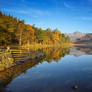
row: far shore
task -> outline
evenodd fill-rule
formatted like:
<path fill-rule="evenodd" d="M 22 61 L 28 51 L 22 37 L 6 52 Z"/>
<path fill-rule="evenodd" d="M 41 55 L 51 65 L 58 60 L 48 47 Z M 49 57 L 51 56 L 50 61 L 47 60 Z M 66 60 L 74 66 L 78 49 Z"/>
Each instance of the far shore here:
<path fill-rule="evenodd" d="M 71 46 L 88 46 L 85 44 L 76 44 L 72 43 Z"/>
<path fill-rule="evenodd" d="M 25 49 L 29 48 L 29 49 L 33 48 L 37 49 L 46 48 L 52 48 L 50 47 L 54 48 L 58 48 L 56 47 L 61 48 L 68 48 L 72 46 L 72 43 L 66 43 L 62 44 L 51 44 L 53 45 L 49 44 L 28 44 L 20 46 L 21 45 L 12 45 L 0 46 L 0 48 L 6 48 L 8 46 L 11 48 L 17 48 L 17 47 Z"/>
<path fill-rule="evenodd" d="M 15 48 L 28 49 L 28 48 L 31 49 L 37 49 L 50 48 L 69 48 L 78 46 L 83 47 L 92 47 L 92 46 L 88 46 L 87 44 L 80 44 L 70 43 L 67 43 L 63 44 L 59 45 L 61 44 L 52 44 L 54 45 L 48 44 L 49 45 L 43 44 L 33 44 L 27 45 L 29 44 L 25 45 L 21 45 L 23 46 L 17 45 L 10 45 L 4 46 L 0 46 L 0 48 L 6 48 L 8 46 L 11 48 Z"/>

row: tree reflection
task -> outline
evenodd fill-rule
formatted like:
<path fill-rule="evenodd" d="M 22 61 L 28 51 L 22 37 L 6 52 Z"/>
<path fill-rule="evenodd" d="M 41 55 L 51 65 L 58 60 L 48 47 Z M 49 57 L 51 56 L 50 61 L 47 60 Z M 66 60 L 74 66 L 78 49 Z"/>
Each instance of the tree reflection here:
<path fill-rule="evenodd" d="M 15 53 L 16 52 L 12 53 L 16 56 L 14 56 L 15 61 L 14 64 L 16 61 L 16 65 L 12 67 L 0 72 L 0 86 L 5 87 L 16 77 L 23 73 L 25 73 L 27 69 L 30 69 L 40 63 L 44 63 L 42 62 L 47 61 L 48 63 L 53 62 L 51 61 L 57 62 L 63 57 L 67 54 L 71 53 L 70 52 L 69 48 L 43 48 L 45 49 L 33 50 L 27 52 L 26 50 L 22 50 L 22 53 L 21 54 L 17 52 Z M 15 51 L 14 49 L 13 51 Z"/>

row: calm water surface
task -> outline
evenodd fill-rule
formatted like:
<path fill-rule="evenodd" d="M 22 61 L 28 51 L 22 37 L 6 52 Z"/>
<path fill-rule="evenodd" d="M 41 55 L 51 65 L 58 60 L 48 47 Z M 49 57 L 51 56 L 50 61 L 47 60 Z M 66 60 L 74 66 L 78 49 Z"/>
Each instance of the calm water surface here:
<path fill-rule="evenodd" d="M 14 67 L 10 69 L 5 70 L 7 71 L 0 72 L 0 90 L 3 92 L 92 92 L 92 61 L 91 48 L 71 48 L 70 50 L 68 49 L 56 49 L 50 50 L 52 49 L 47 50 L 37 51 L 42 54 L 39 54 L 44 56 L 36 57 L 36 59 L 30 59 L 25 62 Z M 78 87 L 76 90 L 71 87 L 75 85 L 79 86 Z M 31 55 L 28 56 L 32 57 L 31 56 Z"/>

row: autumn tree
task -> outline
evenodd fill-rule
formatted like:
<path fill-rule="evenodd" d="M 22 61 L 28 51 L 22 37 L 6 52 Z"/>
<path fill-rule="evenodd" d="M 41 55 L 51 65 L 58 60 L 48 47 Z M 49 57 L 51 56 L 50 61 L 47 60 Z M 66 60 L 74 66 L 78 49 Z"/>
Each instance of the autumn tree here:
<path fill-rule="evenodd" d="M 70 37 L 68 35 L 66 38 L 66 42 L 69 43 L 70 43 Z"/>
<path fill-rule="evenodd" d="M 27 30 L 29 34 L 29 38 L 28 36 L 29 39 L 29 43 L 31 44 L 34 43 L 34 30 L 31 25 L 27 25 L 26 30 Z"/>
<path fill-rule="evenodd" d="M 62 45 L 64 43 L 69 43 L 70 41 L 70 39 L 68 35 L 66 38 L 65 34 L 59 33 L 61 32 L 57 29 L 53 30 L 53 31 L 49 28 L 48 28 L 45 30 L 44 30 L 41 28 L 35 27 L 35 24 L 31 25 L 33 26 L 29 25 L 26 25 L 24 21 L 24 20 L 17 19 L 15 16 L 15 18 L 9 14 L 8 15 L 4 14 L 0 11 L 0 45 L 15 44 L 19 44 L 20 46 L 26 44 L 33 44 L 34 42 L 39 44 L 40 42 L 40 44 L 53 45 L 58 44 Z"/>
<path fill-rule="evenodd" d="M 17 28 L 15 33 L 17 38 L 18 41 L 19 39 L 19 43 L 20 47 L 22 44 L 23 33 L 25 28 L 25 25 L 24 24 L 20 22 L 19 24 L 18 22 Z"/>

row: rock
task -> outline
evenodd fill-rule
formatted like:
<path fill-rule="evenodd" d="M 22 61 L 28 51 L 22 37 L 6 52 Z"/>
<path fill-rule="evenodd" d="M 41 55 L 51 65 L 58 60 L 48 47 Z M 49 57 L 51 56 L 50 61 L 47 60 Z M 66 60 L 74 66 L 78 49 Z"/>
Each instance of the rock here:
<path fill-rule="evenodd" d="M 78 87 L 79 86 L 75 85 L 71 88 L 76 89 L 78 89 Z"/>
<path fill-rule="evenodd" d="M 37 55 L 35 58 L 36 59 L 38 59 Z"/>

